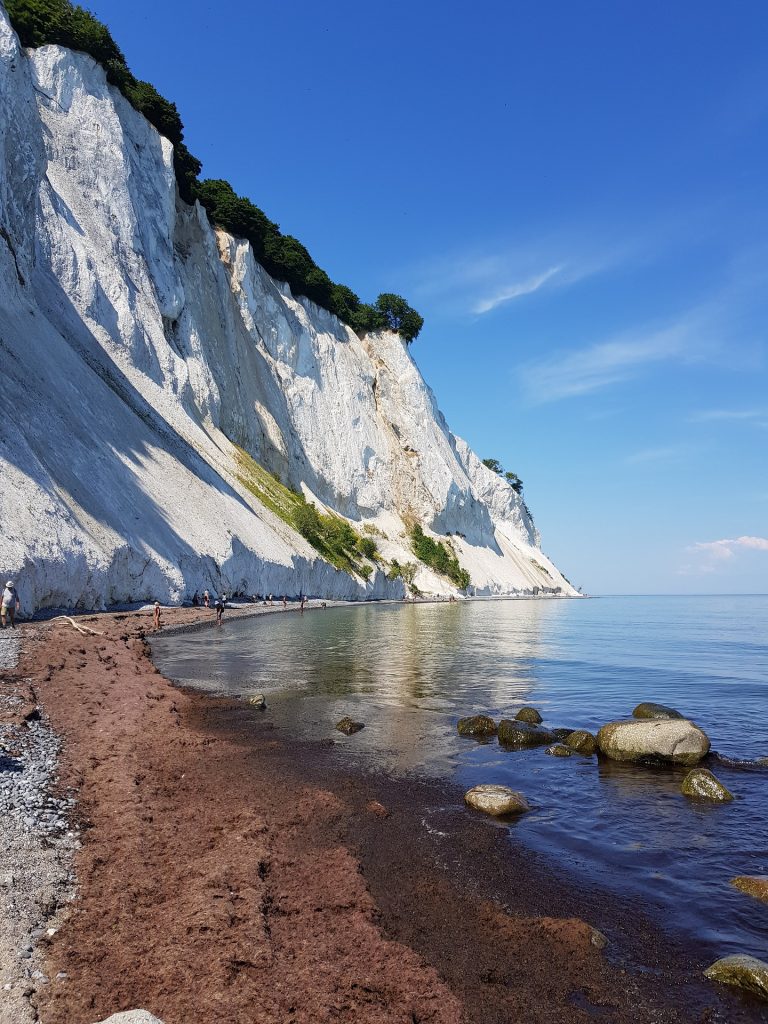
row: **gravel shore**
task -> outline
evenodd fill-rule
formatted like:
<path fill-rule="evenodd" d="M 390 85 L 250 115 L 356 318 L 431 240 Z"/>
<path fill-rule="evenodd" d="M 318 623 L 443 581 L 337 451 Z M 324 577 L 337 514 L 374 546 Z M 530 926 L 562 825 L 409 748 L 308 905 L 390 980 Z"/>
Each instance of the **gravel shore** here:
<path fill-rule="evenodd" d="M 25 1024 L 39 1020 L 31 999 L 41 987 L 52 983 L 44 971 L 44 947 L 57 925 L 59 912 L 74 898 L 73 854 L 79 843 L 77 832 L 69 827 L 68 819 L 75 797 L 55 795 L 60 743 L 37 704 L 30 682 L 16 674 L 22 629 L 0 632 L 0 819 L 2 826 L 0 861 L 0 1024 Z M 61 984 L 67 979 L 53 978 L 53 984 Z"/>

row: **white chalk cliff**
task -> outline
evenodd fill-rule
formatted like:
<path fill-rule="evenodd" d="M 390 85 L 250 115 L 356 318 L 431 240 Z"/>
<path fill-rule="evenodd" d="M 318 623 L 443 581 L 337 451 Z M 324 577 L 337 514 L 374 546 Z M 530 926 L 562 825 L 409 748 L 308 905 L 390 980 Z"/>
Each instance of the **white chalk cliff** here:
<path fill-rule="evenodd" d="M 414 521 L 451 544 L 478 594 L 575 593 L 539 548 L 538 536 L 519 496 L 450 432 L 404 343 L 392 333 L 359 337 L 332 315 L 271 279 L 254 259 L 248 243 L 212 229 L 203 210 L 178 200 L 170 144 L 107 83 L 103 69 L 90 57 L 55 46 L 23 51 L 0 5 L 0 573 L 16 578 L 25 610 L 59 606 L 95 607 L 150 598 L 176 603 L 201 588 L 356 598 L 401 596 L 404 586 L 377 568 L 368 581 L 337 570 L 242 483 L 240 448 L 294 490 L 349 519 L 356 528 L 373 527 L 384 560 L 414 561 L 405 525 Z M 422 566 L 415 582 L 426 593 L 450 593 L 449 581 Z"/>

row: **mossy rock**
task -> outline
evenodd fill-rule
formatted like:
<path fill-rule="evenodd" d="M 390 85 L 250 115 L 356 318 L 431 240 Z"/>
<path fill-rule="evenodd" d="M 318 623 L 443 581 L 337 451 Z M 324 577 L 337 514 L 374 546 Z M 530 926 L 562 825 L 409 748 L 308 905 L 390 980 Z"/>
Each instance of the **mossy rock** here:
<path fill-rule="evenodd" d="M 597 737 L 598 747 L 604 755 L 615 760 L 626 762 L 662 761 L 692 767 L 699 763 L 710 750 L 710 742 L 704 731 L 687 719 L 647 720 L 632 720 L 609 722 L 599 730 Z"/>
<path fill-rule="evenodd" d="M 459 719 L 457 725 L 458 735 L 474 737 L 483 737 L 496 735 L 497 727 L 495 722 L 491 717 L 484 715 L 475 715 Z"/>
<path fill-rule="evenodd" d="M 556 757 L 568 757 L 572 756 L 573 751 L 563 744 L 558 743 L 546 749 L 546 754 Z"/>
<path fill-rule="evenodd" d="M 497 816 L 522 813 L 531 809 L 524 795 L 505 786 L 490 784 L 482 784 L 474 787 L 465 794 L 465 802 L 470 806 L 485 813 Z"/>
<path fill-rule="evenodd" d="M 634 718 L 647 720 L 680 719 L 685 717 L 676 710 L 664 705 L 652 702 L 644 702 L 636 706 L 631 714 Z"/>
<path fill-rule="evenodd" d="M 768 876 L 738 876 L 730 880 L 732 885 L 743 892 L 763 902 L 768 903 Z"/>
<path fill-rule="evenodd" d="M 558 727 L 550 730 L 558 741 L 565 742 L 566 738 L 574 731 L 569 728 L 562 728 Z"/>
<path fill-rule="evenodd" d="M 768 963 L 748 955 L 731 955 L 717 961 L 704 971 L 704 975 L 711 980 L 737 987 L 747 991 L 768 1002 Z"/>
<path fill-rule="evenodd" d="M 712 772 L 706 769 L 696 768 L 686 774 L 681 786 L 681 791 L 686 797 L 717 802 L 729 802 L 734 799 L 733 795 L 716 777 Z"/>
<path fill-rule="evenodd" d="M 530 706 L 525 706 L 519 710 L 515 716 L 515 720 L 536 725 L 540 724 L 543 720 L 541 715 L 537 709 Z"/>
<path fill-rule="evenodd" d="M 586 756 L 590 756 L 595 754 L 598 748 L 597 738 L 591 733 L 585 730 L 575 730 L 568 735 L 564 740 L 565 745 L 574 751 Z"/>
<path fill-rule="evenodd" d="M 498 724 L 498 737 L 499 743 L 507 747 L 517 749 L 528 748 L 552 743 L 555 739 L 553 733 L 539 726 L 522 721 L 503 719 Z"/>
<path fill-rule="evenodd" d="M 348 736 L 355 734 L 364 728 L 364 723 L 352 720 L 349 716 L 345 716 L 336 724 L 335 728 L 339 731 Z"/>

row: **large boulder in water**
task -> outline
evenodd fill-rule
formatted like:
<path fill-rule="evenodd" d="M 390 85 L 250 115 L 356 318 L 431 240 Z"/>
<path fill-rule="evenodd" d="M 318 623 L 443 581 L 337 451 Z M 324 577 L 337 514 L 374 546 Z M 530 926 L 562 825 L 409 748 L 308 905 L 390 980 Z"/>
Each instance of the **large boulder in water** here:
<path fill-rule="evenodd" d="M 591 732 L 584 730 L 575 730 L 567 735 L 564 740 L 565 745 L 572 750 L 587 756 L 595 754 L 597 750 L 597 739 Z"/>
<path fill-rule="evenodd" d="M 650 702 L 644 702 L 636 706 L 631 714 L 636 719 L 649 720 L 681 719 L 684 717 L 678 711 L 674 709 L 661 704 Z"/>
<path fill-rule="evenodd" d="M 530 706 L 525 706 L 519 710 L 515 716 L 515 720 L 525 722 L 536 725 L 541 723 L 543 720 L 541 715 L 538 710 Z"/>
<path fill-rule="evenodd" d="M 718 802 L 729 802 L 733 800 L 733 795 L 716 777 L 712 772 L 706 769 L 696 768 L 687 773 L 681 785 L 681 792 L 686 796 L 693 799 L 700 799 Z"/>
<path fill-rule="evenodd" d="M 732 885 L 743 892 L 763 902 L 768 903 L 768 876 L 738 876 L 730 880 Z"/>
<path fill-rule="evenodd" d="M 641 720 L 617 721 L 606 724 L 598 732 L 597 740 L 600 751 L 610 759 L 627 762 L 641 762 L 645 760 L 660 760 L 693 767 L 709 752 L 710 742 L 704 731 L 687 719 L 667 719 L 663 720 Z"/>
<path fill-rule="evenodd" d="M 705 976 L 711 980 L 738 987 L 745 990 L 762 999 L 768 1001 L 768 963 L 748 955 L 730 955 L 717 961 L 704 971 Z"/>
<path fill-rule="evenodd" d="M 482 784 L 474 787 L 465 794 L 465 802 L 476 809 L 495 816 L 520 813 L 530 810 L 530 806 L 522 793 L 513 790 L 505 786 L 492 784 Z"/>
<path fill-rule="evenodd" d="M 499 743 L 505 746 L 517 749 L 532 747 L 549 744 L 555 741 L 555 736 L 549 731 L 539 726 L 521 721 L 514 721 L 502 718 L 498 726 L 498 737 Z"/>
<path fill-rule="evenodd" d="M 482 737 L 495 735 L 497 730 L 496 722 L 490 717 L 485 715 L 475 715 L 460 719 L 457 724 L 458 733 L 463 736 L 477 736 Z"/>

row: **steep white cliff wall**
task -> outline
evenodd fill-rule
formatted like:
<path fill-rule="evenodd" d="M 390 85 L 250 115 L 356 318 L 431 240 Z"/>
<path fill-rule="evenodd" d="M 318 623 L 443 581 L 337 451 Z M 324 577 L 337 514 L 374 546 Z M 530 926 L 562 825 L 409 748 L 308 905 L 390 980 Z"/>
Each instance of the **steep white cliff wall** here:
<path fill-rule="evenodd" d="M 93 606 L 152 597 L 177 601 L 196 588 L 321 594 L 335 597 L 400 596 L 403 585 L 376 572 L 369 583 L 327 565 L 304 539 L 258 501 L 239 481 L 237 444 L 286 483 L 351 520 L 376 527 L 385 558 L 412 561 L 405 525 L 416 520 L 439 535 L 447 534 L 478 593 L 574 592 L 538 548 L 538 538 L 518 496 L 452 435 L 401 339 L 387 332 L 361 339 L 331 315 L 272 280 L 255 261 L 248 244 L 211 229 L 204 212 L 177 200 L 170 145 L 106 82 L 103 71 L 91 58 L 56 47 L 21 51 L 0 5 L 0 380 L 4 410 L 0 420 L 0 572 L 16 577 L 26 609 L 55 605 Z M 447 593 L 448 582 L 422 567 L 416 582 L 425 591 Z"/>

